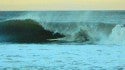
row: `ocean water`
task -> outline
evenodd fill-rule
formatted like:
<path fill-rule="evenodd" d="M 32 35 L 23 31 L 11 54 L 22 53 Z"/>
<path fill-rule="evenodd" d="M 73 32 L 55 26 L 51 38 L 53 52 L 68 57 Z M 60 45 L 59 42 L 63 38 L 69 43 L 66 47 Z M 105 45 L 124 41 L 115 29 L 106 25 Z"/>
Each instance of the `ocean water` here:
<path fill-rule="evenodd" d="M 15 38 L 16 34 L 26 34 L 28 35 L 24 37 L 21 38 L 27 39 L 25 38 L 30 35 L 35 35 L 30 37 L 38 37 L 40 36 L 40 30 L 40 26 L 44 28 L 45 30 L 52 31 L 54 35 L 54 33 L 58 33 L 63 35 L 66 37 L 59 37 L 58 39 L 54 38 L 55 39 L 59 41 L 67 43 L 68 42 L 86 44 L 109 44 L 124 45 L 125 43 L 125 36 L 124 38 L 125 30 L 124 26 L 125 20 L 125 12 L 123 11 L 30 11 L 24 11 L 8 12 L 2 11 L 4 12 L 0 12 L 0 24 L 1 22 L 0 29 L 1 27 L 0 40 L 2 42 L 10 42 L 14 40 L 18 41 L 18 37 Z M 33 29 L 33 25 L 35 27 L 36 24 L 36 28 L 38 28 L 39 26 L 39 29 L 35 29 Z M 39 32 L 37 35 L 33 34 L 36 33 L 34 32 Z M 11 34 L 14 33 L 15 31 L 15 34 Z M 7 32 L 9 33 L 4 33 Z M 28 23 L 29 21 L 29 25 Z M 38 34 L 39 36 L 37 36 Z M 53 38 L 52 39 L 53 41 Z"/>
<path fill-rule="evenodd" d="M 125 68 L 125 61 L 124 57 L 125 53 L 124 51 L 125 41 L 125 11 L 1 11 L 0 14 L 0 70 L 124 70 Z"/>
<path fill-rule="evenodd" d="M 125 47 L 124 46 L 110 45 L 69 45 L 47 44 L 1 44 L 0 47 L 0 70 L 124 70 L 125 68 L 125 50 L 124 52 Z"/>

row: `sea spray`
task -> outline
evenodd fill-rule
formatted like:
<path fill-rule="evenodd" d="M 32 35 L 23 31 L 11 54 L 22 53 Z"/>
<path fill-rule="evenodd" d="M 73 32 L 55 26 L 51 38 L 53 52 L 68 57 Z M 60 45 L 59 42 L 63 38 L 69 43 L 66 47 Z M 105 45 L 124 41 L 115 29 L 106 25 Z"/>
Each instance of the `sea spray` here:
<path fill-rule="evenodd" d="M 123 25 L 118 25 L 120 24 L 116 25 L 112 30 L 112 33 L 110 34 L 109 39 L 110 42 L 108 43 L 117 44 L 122 45 L 120 44 L 125 45 L 125 26 Z"/>
<path fill-rule="evenodd" d="M 65 37 L 63 38 L 58 39 L 58 41 L 65 41 L 65 43 L 74 42 L 78 43 L 95 44 L 118 44 L 122 43 L 124 41 L 124 37 L 123 37 L 125 32 L 124 31 L 124 27 L 121 25 L 123 25 L 125 21 L 124 22 L 125 16 L 124 18 L 125 14 L 124 11 L 45 11 L 37 12 L 31 11 L 33 12 L 19 12 L 22 14 L 19 16 L 13 16 L 10 18 L 7 19 L 10 20 L 23 20 L 30 19 L 34 21 L 38 22 L 38 24 L 42 26 L 47 30 L 51 31 L 55 33 L 59 33 L 65 35 Z M 120 25 L 122 26 L 117 26 Z M 5 21 L 7 21 L 6 19 Z M 119 33 L 120 32 L 122 33 Z M 118 35 L 119 34 L 121 35 Z"/>

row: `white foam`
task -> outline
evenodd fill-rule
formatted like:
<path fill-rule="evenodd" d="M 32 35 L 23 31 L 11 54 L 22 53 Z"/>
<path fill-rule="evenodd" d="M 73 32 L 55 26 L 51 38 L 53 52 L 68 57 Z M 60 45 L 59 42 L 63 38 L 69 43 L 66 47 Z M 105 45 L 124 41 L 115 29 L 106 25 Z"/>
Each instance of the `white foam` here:
<path fill-rule="evenodd" d="M 122 25 L 116 25 L 113 29 L 111 34 L 110 35 L 109 39 L 110 43 L 117 44 L 124 44 L 125 46 L 125 27 Z"/>

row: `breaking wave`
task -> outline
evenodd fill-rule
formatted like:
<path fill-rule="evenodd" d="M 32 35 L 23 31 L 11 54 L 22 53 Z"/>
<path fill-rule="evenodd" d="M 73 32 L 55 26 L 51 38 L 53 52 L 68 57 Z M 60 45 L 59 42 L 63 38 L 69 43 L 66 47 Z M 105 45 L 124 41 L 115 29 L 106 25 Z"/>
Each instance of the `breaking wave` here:
<path fill-rule="evenodd" d="M 125 44 L 124 42 L 125 40 L 125 28 L 124 24 L 114 23 L 108 21 L 106 22 L 102 22 L 98 21 L 94 22 L 92 21 L 88 21 L 88 19 L 91 19 L 87 16 L 89 15 L 84 15 L 84 18 L 86 17 L 88 17 L 86 19 L 80 19 L 77 21 L 78 17 L 77 19 L 74 19 L 71 13 L 69 14 L 64 14 L 60 13 L 59 15 L 55 15 L 54 13 L 48 14 L 43 13 L 41 16 L 39 12 L 35 13 L 31 12 L 32 13 L 26 13 L 23 15 L 18 17 L 14 17 L 10 19 L 5 20 L 3 24 L 5 24 L 5 21 L 12 22 L 14 20 L 25 20 L 29 19 L 35 22 L 39 22 L 37 23 L 35 23 L 39 26 L 35 29 L 38 29 L 40 25 L 41 26 L 46 30 L 47 30 L 54 33 L 51 34 L 59 34 L 55 36 L 49 39 L 56 39 L 58 41 L 62 41 L 66 43 L 68 42 L 75 43 L 92 44 Z M 30 27 L 31 27 L 31 31 L 27 33 L 29 33 L 30 34 L 26 34 L 25 30 L 28 28 L 23 25 L 22 28 L 26 28 L 23 32 L 24 36 L 26 35 L 29 36 L 35 33 L 33 29 L 32 31 L 32 27 L 34 27 L 34 25 L 29 24 L 26 26 Z M 43 34 L 39 34 L 39 33 L 35 36 L 37 36 L 38 39 L 35 38 L 32 40 L 36 39 L 36 41 L 39 40 L 43 39 L 38 38 Z M 16 28 L 15 29 L 16 31 L 18 27 L 22 25 L 22 24 L 17 25 L 14 24 Z M 10 28 L 10 26 L 11 25 L 7 24 L 8 27 L 6 28 Z M 63 21 L 65 17 L 66 21 Z M 34 36 L 29 37 L 31 38 L 36 35 L 32 35 Z M 85 14 L 91 14 L 89 13 L 91 12 L 87 13 Z M 8 38 L 9 37 L 5 37 L 3 38 Z M 2 41 L 4 39 L 2 38 L 1 38 Z M 2 36 L 6 36 L 1 34 Z M 76 15 L 78 15 L 77 12 Z M 11 32 L 10 35 L 12 32 L 11 30 Z M 1 24 L 0 26 L 1 28 Z M 8 31 L 7 29 L 6 31 Z M 3 31 L 2 33 L 4 33 Z M 14 37 L 13 35 L 12 37 Z M 28 38 L 27 40 L 29 40 Z M 2 32 L 2 29 L 1 30 Z"/>
<path fill-rule="evenodd" d="M 44 29 L 42 25 L 39 25 L 39 23 L 33 20 L 29 19 L 24 19 L 26 20 L 9 20 L 1 22 L 0 23 L 0 41 L 3 42 L 11 42 L 26 43 L 45 43 L 55 41 L 50 39 L 55 39 L 59 38 L 64 37 L 64 35 L 57 33 L 53 33 L 55 32 Z"/>

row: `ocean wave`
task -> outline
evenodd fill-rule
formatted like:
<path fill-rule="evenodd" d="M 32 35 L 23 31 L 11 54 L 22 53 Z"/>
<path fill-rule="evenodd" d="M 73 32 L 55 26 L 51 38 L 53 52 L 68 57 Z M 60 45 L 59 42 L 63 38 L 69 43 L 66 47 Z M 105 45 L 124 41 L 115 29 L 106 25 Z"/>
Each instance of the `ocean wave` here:
<path fill-rule="evenodd" d="M 125 26 L 121 25 L 120 24 L 118 29 L 118 24 L 100 23 L 82 22 L 48 22 L 44 23 L 38 22 L 37 21 L 33 19 L 30 19 L 26 18 L 28 19 L 23 19 L 7 20 L 0 23 L 0 41 L 3 42 L 10 42 L 27 43 L 42 43 L 51 42 L 55 41 L 55 43 L 65 42 L 66 43 L 74 43 L 91 44 L 121 44 L 118 42 L 122 42 L 124 40 L 122 40 L 124 36 L 124 30 L 120 31 L 122 27 L 123 30 Z M 119 35 L 122 31 L 122 34 L 119 39 Z"/>
<path fill-rule="evenodd" d="M 105 39 L 107 39 L 112 32 L 112 29 L 117 25 L 115 24 L 99 23 L 90 23 L 86 22 L 88 23 L 82 22 L 69 22 L 71 23 L 63 22 L 65 23 L 59 22 L 61 23 L 47 23 L 43 25 L 45 28 L 45 29 L 50 30 L 56 32 L 58 32 L 65 35 L 67 37 L 61 39 L 64 40 L 74 42 L 86 43 L 90 43 L 95 44 L 100 42 L 104 40 Z"/>
<path fill-rule="evenodd" d="M 50 42 L 49 38 L 50 39 L 54 39 L 64 37 L 64 35 L 57 33 L 51 32 L 53 31 L 45 30 L 42 25 L 39 25 L 39 23 L 33 20 L 29 19 L 24 19 L 26 20 L 9 20 L 1 22 L 0 23 L 0 41 L 3 42 L 14 42 L 25 43 L 29 43 L 44 42 Z"/>
<path fill-rule="evenodd" d="M 125 38 L 124 36 L 125 34 L 124 28 L 125 30 L 124 24 L 119 22 L 120 21 L 116 18 L 117 14 L 114 14 L 114 18 L 113 16 L 109 16 L 109 17 L 104 15 L 104 12 L 99 14 L 102 16 L 95 16 L 96 13 L 98 15 L 98 11 L 93 14 L 93 12 L 81 12 L 82 15 L 80 16 L 79 12 L 58 12 L 27 12 L 22 15 L 17 17 L 18 16 L 11 18 L 7 19 L 4 21 L 0 22 L 0 39 L 3 41 L 9 40 L 9 41 L 13 40 L 12 41 L 33 42 L 43 42 L 49 39 L 50 41 L 56 40 L 56 44 L 58 42 L 73 43 L 92 44 L 124 44 Z M 43 30 L 48 32 L 43 33 Z M 106 14 L 112 14 L 107 12 Z M 92 18 L 92 15 L 94 16 Z M 124 19 L 120 20 L 123 21 L 123 20 Z M 112 18 L 109 18 L 110 17 Z"/>

